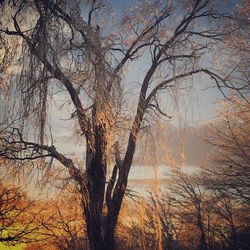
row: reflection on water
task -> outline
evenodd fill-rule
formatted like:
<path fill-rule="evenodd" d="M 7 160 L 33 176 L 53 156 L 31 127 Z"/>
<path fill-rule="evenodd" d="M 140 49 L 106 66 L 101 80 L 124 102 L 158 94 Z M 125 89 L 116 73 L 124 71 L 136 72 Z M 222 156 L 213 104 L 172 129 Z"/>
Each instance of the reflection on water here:
<path fill-rule="evenodd" d="M 129 177 L 128 190 L 131 191 L 138 192 L 139 194 L 146 195 L 148 191 L 152 190 L 154 183 L 157 177 L 158 183 L 161 187 L 162 186 L 167 183 L 171 174 L 171 171 L 175 168 L 164 165 L 159 165 L 161 166 L 132 166 L 130 172 Z M 186 166 L 182 168 L 182 169 L 184 173 L 191 174 L 199 171 L 200 169 L 199 167 L 195 166 Z"/>

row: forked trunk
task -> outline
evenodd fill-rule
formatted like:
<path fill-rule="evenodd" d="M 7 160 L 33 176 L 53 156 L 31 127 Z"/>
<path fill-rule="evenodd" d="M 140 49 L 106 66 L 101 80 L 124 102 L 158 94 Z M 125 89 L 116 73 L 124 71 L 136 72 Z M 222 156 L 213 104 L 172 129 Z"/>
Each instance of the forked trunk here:
<path fill-rule="evenodd" d="M 86 169 L 87 181 L 85 189 L 88 192 L 83 192 L 82 200 L 87 227 L 87 231 L 89 243 L 90 250 L 102 250 L 106 249 L 104 244 L 103 219 L 103 207 L 105 187 L 107 162 L 106 164 L 106 151 L 105 130 L 103 126 L 98 123 L 95 128 L 94 136 L 94 140 L 90 141 L 91 140 L 87 141 L 86 162 Z"/>
<path fill-rule="evenodd" d="M 104 197 L 105 193 L 106 171 L 107 166 L 106 159 L 106 137 L 105 124 L 102 123 L 95 126 L 94 133 L 94 141 L 88 142 L 87 140 L 87 155 L 86 160 L 87 184 L 88 196 L 84 206 L 85 215 L 87 224 L 87 230 L 90 250 L 115 250 L 115 230 L 117 223 L 119 214 L 127 185 L 128 175 L 131 166 L 136 144 L 136 137 L 138 133 L 143 116 L 143 108 L 139 108 L 138 113 L 134 121 L 129 138 L 128 145 L 122 166 L 120 166 L 118 179 L 113 191 L 113 195 L 110 194 L 108 208 L 107 213 L 103 214 Z M 103 218 L 106 218 L 104 222 Z"/>

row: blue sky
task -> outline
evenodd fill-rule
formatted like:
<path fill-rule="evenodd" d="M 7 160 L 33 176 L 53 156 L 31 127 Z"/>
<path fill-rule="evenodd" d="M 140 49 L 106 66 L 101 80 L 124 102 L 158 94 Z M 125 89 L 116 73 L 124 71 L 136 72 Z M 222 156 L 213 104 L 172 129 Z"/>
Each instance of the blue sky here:
<path fill-rule="evenodd" d="M 123 9 L 129 6 L 133 6 L 137 4 L 138 2 L 138 0 L 108 0 L 108 2 L 117 13 L 119 15 L 121 14 Z M 238 0 L 217 0 L 217 2 L 216 4 L 218 8 L 218 10 L 227 12 L 232 10 L 236 4 L 240 3 L 242 1 Z M 161 2 L 170 2 L 165 0 Z M 181 0 L 177 0 L 180 2 L 181 2 Z M 173 2 L 175 2 L 174 0 Z"/>
<path fill-rule="evenodd" d="M 193 87 L 180 98 L 180 112 L 182 116 L 182 120 L 186 121 L 187 125 L 196 126 L 215 116 L 215 112 L 216 104 L 223 96 L 215 86 L 215 84 L 207 77 L 202 77 L 200 78 L 194 78 Z M 82 153 L 81 142 L 78 146 L 74 138 L 74 132 L 69 132 L 68 127 L 74 125 L 69 121 L 62 121 L 62 119 L 66 119 L 70 117 L 73 107 L 63 111 L 55 107 L 52 107 L 54 131 L 54 139 L 59 142 L 63 141 L 62 145 L 59 143 L 63 151 L 67 148 L 69 141 L 74 147 L 74 151 L 76 155 Z M 143 76 L 142 71 L 147 69 L 146 59 L 141 61 L 143 62 L 130 65 L 128 66 L 133 68 L 129 70 L 126 76 L 125 81 L 127 85 L 126 88 L 127 90 L 131 89 L 131 94 L 129 91 L 130 98 L 136 90 L 133 89 L 134 81 L 141 81 Z M 109 0 L 110 4 L 115 11 L 118 18 L 119 18 L 125 7 L 135 5 L 137 1 L 127 0 L 129 1 L 115 0 Z M 237 1 L 232 0 L 227 2 L 225 1 L 220 1 L 220 11 L 230 11 Z M 172 124 L 178 124 L 179 118 L 178 112 L 171 113 L 171 109 L 163 111 L 175 115 L 171 122 Z M 64 96 L 55 96 L 58 108 L 62 103 L 63 105 Z M 135 102 L 137 102 L 137 98 Z"/>
<path fill-rule="evenodd" d="M 185 95 L 180 103 L 181 113 L 186 117 L 188 121 L 191 125 L 195 125 L 208 119 L 215 115 L 215 109 L 217 103 L 223 96 L 218 90 L 208 77 L 204 77 L 201 81 L 197 79 L 194 82 L 193 92 L 191 90 L 189 95 Z M 140 1 L 136 0 L 108 0 L 109 3 L 115 11 L 118 18 L 121 16 L 126 7 L 131 7 L 136 5 Z M 232 11 L 241 1 L 237 0 L 220 0 L 216 2 L 217 11 L 228 13 Z M 127 77 L 132 80 L 140 80 L 140 77 L 137 72 L 144 66 L 138 65 L 136 70 L 131 74 Z M 177 0 L 172 2 L 177 2 L 181 3 L 182 1 Z M 164 0 L 166 1 L 161 1 L 167 3 L 168 1 Z"/>

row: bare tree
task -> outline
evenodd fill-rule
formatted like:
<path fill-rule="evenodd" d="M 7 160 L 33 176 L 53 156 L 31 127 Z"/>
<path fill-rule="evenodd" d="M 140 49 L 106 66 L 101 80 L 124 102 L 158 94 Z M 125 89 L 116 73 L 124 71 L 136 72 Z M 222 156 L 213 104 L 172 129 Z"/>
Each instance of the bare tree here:
<path fill-rule="evenodd" d="M 34 201 L 27 198 L 24 193 L 20 192 L 20 189 L 6 185 L 0 182 L 0 242 L 8 246 L 13 246 L 21 243 L 25 243 L 32 242 L 36 240 L 36 234 L 39 230 L 41 226 L 36 223 L 36 218 L 39 212 L 38 211 L 31 213 L 31 211 L 34 205 Z"/>
<path fill-rule="evenodd" d="M 212 165 L 208 170 L 211 174 L 207 174 L 208 179 L 204 178 L 207 187 L 216 188 L 231 196 L 236 200 L 249 206 L 249 165 L 250 161 L 249 148 L 249 104 L 236 98 L 229 102 L 225 103 L 217 118 L 215 123 L 211 127 L 210 135 L 206 137 L 208 141 L 214 148 L 214 153 L 212 156 Z"/>
<path fill-rule="evenodd" d="M 151 223 L 151 227 L 149 231 L 153 231 L 155 236 L 156 232 L 151 229 L 157 226 L 153 219 L 154 217 L 158 216 L 160 222 L 158 228 L 162 231 L 160 235 L 162 238 L 162 248 L 168 250 L 173 249 L 181 249 L 179 242 L 179 236 L 181 232 L 183 224 L 183 220 L 179 220 L 178 213 L 175 206 L 176 205 L 169 192 L 161 192 L 158 196 L 152 193 L 150 195 L 149 205 L 148 212 L 148 218 Z"/>
<path fill-rule="evenodd" d="M 86 221 L 90 249 L 115 249 L 114 234 L 127 185 L 138 136 L 145 120 L 155 115 L 169 117 L 162 107 L 164 103 L 160 101 L 161 97 L 185 85 L 186 80 L 195 75 L 204 74 L 214 79 L 218 87 L 222 85 L 237 89 L 237 87 L 227 85 L 227 78 L 220 77 L 217 73 L 199 65 L 198 60 L 215 45 L 219 43 L 228 32 L 219 28 L 219 23 L 229 16 L 217 11 L 211 0 L 198 0 L 179 3 L 152 1 L 143 2 L 134 9 L 129 10 L 117 25 L 105 25 L 111 21 L 110 13 L 111 7 L 107 2 L 101 0 L 85 1 L 27 0 L 13 1 L 4 1 L 1 7 L 0 33 L 6 39 L 15 37 L 19 45 L 16 55 L 16 68 L 10 84 L 12 91 L 11 101 L 20 104 L 20 109 L 14 108 L 14 116 L 18 122 L 13 122 L 2 131 L 0 156 L 20 162 L 49 158 L 58 160 L 68 171 L 71 178 L 75 181 L 82 196 L 82 204 Z M 78 124 L 81 136 L 85 138 L 86 159 L 84 168 L 78 168 L 74 160 L 56 150 L 53 140 L 49 143 L 46 134 L 48 103 L 51 96 L 60 90 L 68 93 L 73 110 L 71 117 Z M 124 101 L 122 96 L 126 80 L 123 73 L 126 66 L 133 66 L 134 61 L 144 63 L 147 61 L 139 86 L 136 109 L 129 113 L 132 117 L 124 129 Z M 33 123 L 39 130 L 34 131 L 35 139 L 32 141 L 25 131 L 30 128 Z M 109 181 L 107 175 L 108 162 L 113 162 L 112 174 Z M 124 135 L 127 141 L 123 147 Z"/>
<path fill-rule="evenodd" d="M 250 47 L 249 42 L 250 29 L 249 28 L 250 24 L 249 13 L 250 6 L 249 1 L 245 0 L 235 9 L 233 14 L 233 18 L 227 21 L 225 28 L 230 27 L 229 29 L 234 29 L 234 31 L 228 38 L 225 42 L 223 48 L 221 48 L 224 53 L 223 53 L 227 59 L 225 63 L 223 63 L 224 67 L 223 71 L 227 73 L 227 84 L 232 87 L 237 83 L 239 92 L 238 90 L 238 96 L 242 99 L 249 103 L 249 98 L 245 98 L 245 96 L 249 96 L 250 85 L 249 70 L 250 63 L 249 50 Z"/>
<path fill-rule="evenodd" d="M 210 127 L 210 135 L 206 137 L 208 141 L 214 148 L 211 165 L 204 173 L 202 177 L 204 188 L 208 190 L 211 196 L 210 210 L 215 214 L 217 221 L 214 226 L 216 231 L 220 234 L 229 246 L 233 249 L 247 249 L 247 241 L 243 238 L 239 237 L 242 231 L 249 235 L 249 158 L 249 103 L 245 99 L 232 98 L 230 102 L 225 102 L 220 111 L 216 120 Z"/>
<path fill-rule="evenodd" d="M 41 203 L 48 208 L 37 218 L 37 222 L 41 225 L 40 238 L 41 244 L 45 249 L 49 249 L 55 247 L 62 250 L 75 250 L 86 249 L 88 245 L 86 231 L 86 227 L 84 222 L 82 219 L 82 213 L 79 195 L 73 188 L 69 189 L 60 191 L 53 200 L 48 200 Z"/>
<path fill-rule="evenodd" d="M 198 229 L 199 233 L 199 241 L 198 245 L 200 250 L 204 250 L 208 249 L 208 226 L 210 218 L 209 212 L 207 207 L 206 194 L 206 190 L 204 190 L 197 180 L 197 176 L 190 176 L 184 173 L 180 170 L 174 170 L 173 181 L 172 185 L 169 188 L 171 192 L 170 195 L 173 204 L 176 208 L 176 214 L 178 214 L 180 220 L 187 224 L 191 223 Z"/>

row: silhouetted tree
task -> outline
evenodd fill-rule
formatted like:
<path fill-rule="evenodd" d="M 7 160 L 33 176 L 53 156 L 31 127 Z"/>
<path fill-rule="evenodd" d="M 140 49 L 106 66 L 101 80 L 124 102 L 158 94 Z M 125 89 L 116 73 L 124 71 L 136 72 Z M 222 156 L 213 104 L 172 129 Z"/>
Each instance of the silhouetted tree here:
<path fill-rule="evenodd" d="M 114 236 L 118 218 L 128 181 L 129 174 L 136 146 L 138 135 L 145 122 L 152 119 L 155 115 L 169 117 L 163 110 L 164 103 L 160 99 L 185 86 L 187 80 L 196 75 L 203 74 L 212 78 L 220 89 L 221 85 L 241 91 L 235 86 L 227 84 L 227 78 L 201 66 L 198 62 L 211 48 L 222 41 L 229 30 L 220 29 L 220 22 L 230 16 L 218 12 L 211 0 L 201 0 L 178 2 L 145 1 L 140 3 L 135 9 L 129 9 L 123 17 L 115 23 L 112 23 L 112 10 L 108 2 L 100 0 L 87 1 L 27 0 L 8 0 L 1 5 L 0 35 L 5 39 L 14 37 L 18 44 L 8 89 L 8 105 L 13 104 L 12 114 L 7 112 L 7 124 L 1 134 L 1 143 L 0 156 L 22 163 L 29 161 L 38 162 L 39 159 L 49 158 L 58 160 L 68 171 L 71 178 L 75 181 L 82 198 L 82 205 L 86 221 L 90 249 L 115 249 Z M 85 139 L 85 167 L 78 167 L 75 161 L 57 150 L 53 140 L 48 140 L 49 129 L 47 125 L 48 107 L 51 96 L 63 90 L 68 94 L 73 111 L 70 117 L 76 121 L 80 131 L 79 136 Z M 127 103 L 123 97 L 126 87 L 125 68 L 133 70 L 134 62 L 144 64 L 146 70 L 142 70 L 134 110 L 127 110 Z M 107 171 L 108 162 L 112 163 L 112 174 L 108 181 Z M 31 133 L 32 124 L 37 126 Z M 32 141 L 30 134 L 35 135 Z"/>
<path fill-rule="evenodd" d="M 40 230 L 40 225 L 36 223 L 36 218 L 39 212 L 40 211 L 36 211 L 31 212 L 34 202 L 27 198 L 26 195 L 21 192 L 20 189 L 6 185 L 0 182 L 0 242 L 8 246 L 12 246 L 18 244 L 26 242 L 31 242 L 36 240 L 36 233 Z"/>

